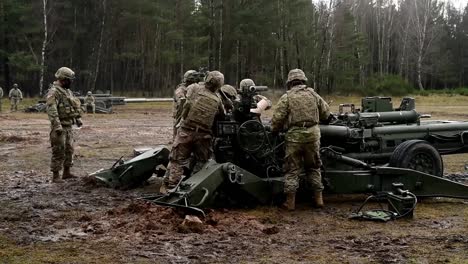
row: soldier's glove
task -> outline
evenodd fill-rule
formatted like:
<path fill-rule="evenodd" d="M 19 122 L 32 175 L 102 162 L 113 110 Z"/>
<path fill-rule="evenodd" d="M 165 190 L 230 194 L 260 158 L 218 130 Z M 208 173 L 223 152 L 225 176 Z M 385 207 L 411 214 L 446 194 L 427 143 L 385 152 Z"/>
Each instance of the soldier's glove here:
<path fill-rule="evenodd" d="M 327 125 L 328 125 L 332 122 L 338 119 L 332 114 L 331 113 L 327 119 L 322 121 L 322 124 Z"/>
<path fill-rule="evenodd" d="M 81 119 L 76 119 L 76 122 L 75 120 L 77 127 L 82 127 L 83 123 L 82 123 Z"/>

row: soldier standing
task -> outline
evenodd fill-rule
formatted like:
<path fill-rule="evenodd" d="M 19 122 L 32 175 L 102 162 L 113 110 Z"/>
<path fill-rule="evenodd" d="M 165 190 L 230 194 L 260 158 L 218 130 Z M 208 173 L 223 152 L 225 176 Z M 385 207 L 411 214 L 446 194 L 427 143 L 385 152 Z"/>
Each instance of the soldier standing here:
<path fill-rule="evenodd" d="M 62 179 L 73 178 L 77 176 L 71 174 L 70 170 L 73 164 L 73 138 L 72 125 L 75 124 L 79 127 L 82 127 L 81 116 L 81 109 L 79 99 L 75 97 L 70 89 L 72 83 L 75 77 L 75 73 L 70 68 L 62 67 L 55 73 L 56 80 L 53 85 L 49 90 L 47 96 L 47 112 L 51 125 L 50 140 L 52 148 L 51 169 L 53 175 L 52 182 L 62 182 L 59 172 L 63 169 L 63 174 Z"/>
<path fill-rule="evenodd" d="M 86 112 L 88 112 L 88 108 L 89 106 L 92 110 L 93 115 L 95 112 L 95 97 L 93 96 L 91 91 L 89 91 L 88 90 L 87 95 L 84 100 L 84 101 L 86 108 Z"/>
<path fill-rule="evenodd" d="M 9 97 L 11 104 L 10 111 L 17 111 L 18 109 L 18 104 L 23 98 L 22 92 L 21 91 L 18 87 L 18 84 L 15 83 L 9 93 Z"/>
<path fill-rule="evenodd" d="M 213 71 L 208 73 L 204 83 L 200 84 L 195 94 L 187 98 L 182 115 L 181 127 L 177 129 L 177 134 L 170 155 L 170 163 L 168 166 L 168 175 L 164 178 L 164 182 L 161 188 L 161 193 L 166 193 L 168 189 L 174 188 L 180 181 L 184 173 L 184 168 L 187 164 L 192 154 L 199 164 L 205 164 L 212 155 L 212 128 L 215 118 L 219 114 L 224 116 L 224 109 L 221 100 L 216 92 L 224 83 L 224 75 L 218 71 Z"/>
<path fill-rule="evenodd" d="M 272 122 L 272 131 L 276 133 L 286 128 L 285 142 L 286 148 L 284 168 L 285 174 L 284 192 L 286 193 L 286 202 L 281 206 L 291 211 L 295 209 L 295 200 L 296 192 L 299 187 L 299 176 L 304 168 L 306 181 L 310 184 L 314 192 L 315 203 L 317 207 L 323 207 L 322 191 L 323 187 L 320 170 L 321 165 L 321 161 L 319 153 L 320 143 L 320 130 L 318 125 L 320 120 L 327 120 L 330 114 L 328 104 L 311 88 L 306 85 L 307 79 L 303 71 L 299 69 L 289 71 L 287 83 L 288 91 L 280 99 L 274 111 Z"/>
<path fill-rule="evenodd" d="M 2 110 L 2 100 L 4 93 L 2 87 L 0 87 L 0 113 Z"/>
<path fill-rule="evenodd" d="M 188 70 L 184 75 L 183 82 L 177 86 L 174 93 L 173 112 L 174 125 L 173 132 L 173 137 L 175 138 L 177 131 L 177 127 L 181 120 L 182 112 L 184 105 L 186 101 L 187 91 L 188 86 L 194 83 L 198 82 L 197 72 L 194 70 Z"/>

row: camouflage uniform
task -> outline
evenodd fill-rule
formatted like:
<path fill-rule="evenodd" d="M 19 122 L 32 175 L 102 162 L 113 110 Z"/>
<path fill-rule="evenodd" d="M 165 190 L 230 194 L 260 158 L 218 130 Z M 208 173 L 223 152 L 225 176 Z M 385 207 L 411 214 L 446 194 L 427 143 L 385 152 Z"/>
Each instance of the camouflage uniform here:
<path fill-rule="evenodd" d="M 232 112 L 234 107 L 234 106 L 233 102 L 237 99 L 238 95 L 236 90 L 233 86 L 229 85 L 223 85 L 218 91 L 219 96 L 221 99 L 226 112 Z"/>
<path fill-rule="evenodd" d="M 175 92 L 174 91 L 173 114 L 173 120 L 174 118 L 173 127 L 174 125 L 173 134 L 174 139 L 177 133 L 177 128 L 181 121 L 183 108 L 186 101 L 186 98 L 188 86 L 197 81 L 194 75 L 197 72 L 194 70 L 189 70 L 184 74 L 184 78 L 182 83 L 177 86 Z"/>
<path fill-rule="evenodd" d="M 2 110 L 2 100 L 4 93 L 2 87 L 0 87 L 0 113 Z"/>
<path fill-rule="evenodd" d="M 24 98 L 23 97 L 21 90 L 18 88 L 18 84 L 14 84 L 13 86 L 13 90 L 12 88 L 9 93 L 9 97 L 11 104 L 10 110 L 13 111 L 13 110 L 16 111 L 18 110 L 18 106 L 19 102 L 20 101 Z"/>
<path fill-rule="evenodd" d="M 95 99 L 91 92 L 88 92 L 86 97 L 85 97 L 84 101 L 86 108 L 86 112 L 88 107 L 89 105 L 92 108 L 92 112 L 94 115 L 95 111 Z"/>
<path fill-rule="evenodd" d="M 168 175 L 165 177 L 163 189 L 174 188 L 184 174 L 184 170 L 192 154 L 199 164 L 204 164 L 212 155 L 212 127 L 217 114 L 224 114 L 224 109 L 221 100 L 215 92 L 219 89 L 224 82 L 224 76 L 218 71 L 208 73 L 206 82 L 193 87 L 196 93 L 191 93 L 187 98 L 182 116 L 183 120 L 179 129 L 173 145 L 170 156 L 170 163 L 168 166 Z"/>
<path fill-rule="evenodd" d="M 302 171 L 305 170 L 305 179 L 311 186 L 315 193 L 321 193 L 323 189 L 320 172 L 321 162 L 319 153 L 320 143 L 320 130 L 318 124 L 320 120 L 326 120 L 330 114 L 328 104 L 312 89 L 302 84 L 292 86 L 288 92 L 281 97 L 275 109 L 272 120 L 272 130 L 277 132 L 287 128 L 287 132 L 285 138 L 286 153 L 284 167 L 285 175 L 284 192 L 287 194 L 295 194 L 299 186 L 299 177 Z M 294 76 L 299 72 L 304 77 L 298 80 L 305 82 L 307 80 L 302 71 L 297 69 L 291 71 L 288 82 L 292 82 L 296 80 Z"/>
<path fill-rule="evenodd" d="M 57 80 L 49 90 L 47 96 L 47 112 L 51 125 L 50 140 L 52 149 L 51 170 L 54 173 L 53 182 L 59 182 L 58 172 L 64 168 L 64 172 L 63 179 L 74 177 L 69 171 L 73 164 L 73 154 L 74 150 L 73 143 L 73 138 L 72 125 L 76 124 L 81 127 L 81 107 L 79 99 L 74 96 L 71 90 L 62 87 L 60 82 Z M 62 78 L 69 78 L 71 81 L 74 77 L 74 72 L 67 68 L 60 68 L 55 76 L 60 80 Z M 68 75 L 63 75 L 64 70 Z"/>

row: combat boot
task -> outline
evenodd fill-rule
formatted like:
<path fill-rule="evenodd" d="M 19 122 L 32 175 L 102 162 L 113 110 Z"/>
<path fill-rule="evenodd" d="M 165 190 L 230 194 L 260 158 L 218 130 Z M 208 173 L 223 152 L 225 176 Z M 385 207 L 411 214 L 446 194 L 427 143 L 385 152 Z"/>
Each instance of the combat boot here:
<path fill-rule="evenodd" d="M 324 206 L 323 198 L 322 196 L 322 192 L 315 192 L 314 194 L 315 206 L 318 208 L 323 208 Z"/>
<path fill-rule="evenodd" d="M 70 167 L 65 167 L 63 173 L 62 179 L 66 179 L 77 178 L 77 176 L 72 174 L 70 171 Z"/>
<path fill-rule="evenodd" d="M 295 201 L 296 193 L 287 193 L 286 196 L 286 200 L 281 206 L 281 208 L 290 211 L 294 211 L 295 209 Z"/>
<path fill-rule="evenodd" d="M 63 183 L 63 181 L 64 180 L 60 179 L 60 175 L 59 171 L 53 171 L 53 175 L 52 182 L 55 183 Z"/>

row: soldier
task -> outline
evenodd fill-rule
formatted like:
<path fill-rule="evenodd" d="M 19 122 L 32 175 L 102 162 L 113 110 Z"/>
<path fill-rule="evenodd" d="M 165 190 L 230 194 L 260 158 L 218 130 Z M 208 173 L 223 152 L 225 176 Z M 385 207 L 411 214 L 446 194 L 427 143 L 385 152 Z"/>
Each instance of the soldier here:
<path fill-rule="evenodd" d="M 226 84 L 221 87 L 218 92 L 222 101 L 223 105 L 225 109 L 226 113 L 234 111 L 233 110 L 234 106 L 233 102 L 236 100 L 238 95 L 236 90 L 233 86 L 229 85 Z"/>
<path fill-rule="evenodd" d="M 21 91 L 18 87 L 18 84 L 15 83 L 9 93 L 9 97 L 11 104 L 10 111 L 17 111 L 18 109 L 18 104 L 23 98 L 22 92 Z"/>
<path fill-rule="evenodd" d="M 2 110 L 2 99 L 4 94 L 3 91 L 2 87 L 0 87 L 0 113 Z"/>
<path fill-rule="evenodd" d="M 266 97 L 262 95 L 255 95 L 253 99 L 254 99 L 257 105 L 257 109 L 251 109 L 251 112 L 257 114 L 259 119 L 262 112 L 271 108 L 272 104 L 270 100 Z M 255 86 L 254 80 L 250 79 L 244 79 L 239 83 L 239 88 L 241 91 L 245 89 L 249 89 L 251 86 Z"/>
<path fill-rule="evenodd" d="M 72 125 L 75 124 L 79 127 L 82 127 L 81 116 L 81 107 L 79 99 L 75 97 L 70 89 L 72 83 L 75 77 L 75 73 L 70 68 L 62 67 L 55 73 L 56 80 L 53 85 L 49 90 L 47 96 L 47 112 L 51 125 L 50 140 L 52 148 L 51 169 L 53 175 L 52 182 L 58 183 L 62 181 L 59 172 L 63 169 L 63 174 L 62 179 L 67 179 L 77 177 L 70 172 L 73 162 L 73 138 Z"/>
<path fill-rule="evenodd" d="M 285 175 L 284 191 L 286 194 L 286 202 L 281 206 L 291 211 L 295 209 L 295 198 L 296 192 L 299 186 L 299 176 L 304 168 L 306 180 L 313 187 L 315 202 L 317 207 L 323 207 L 323 203 L 322 194 L 323 186 L 320 172 L 321 162 L 319 154 L 320 142 L 320 130 L 318 126 L 319 120 L 327 120 L 330 114 L 328 104 L 311 88 L 306 85 L 307 79 L 303 71 L 299 69 L 294 69 L 289 72 L 287 83 L 288 91 L 280 99 L 274 111 L 272 122 L 272 132 L 277 133 L 286 127 L 287 131 L 285 138 L 286 152 L 284 165 Z"/>
<path fill-rule="evenodd" d="M 190 85 L 196 83 L 198 80 L 197 76 L 197 72 L 194 70 L 188 70 L 184 75 L 183 82 L 177 86 L 174 95 L 173 112 L 174 126 L 173 133 L 173 137 L 174 139 L 177 133 L 177 125 L 180 123 L 181 119 L 182 111 L 184 104 L 186 100 L 187 90 Z"/>
<path fill-rule="evenodd" d="M 84 101 L 86 108 L 86 112 L 88 112 L 88 108 L 89 106 L 92 110 L 93 115 L 95 112 L 95 97 L 93 96 L 91 91 L 89 91 L 88 90 L 87 95 L 84 100 Z"/>
<path fill-rule="evenodd" d="M 199 87 L 194 94 L 187 98 L 182 115 L 181 127 L 177 129 L 177 134 L 170 155 L 170 163 L 168 166 L 168 175 L 164 178 L 164 182 L 161 188 L 161 193 L 166 193 L 168 189 L 174 188 L 180 181 L 184 173 L 184 167 L 186 167 L 192 153 L 196 161 L 200 164 L 205 164 L 212 155 L 212 128 L 215 118 L 219 114 L 224 116 L 224 109 L 221 100 L 215 92 L 224 84 L 224 75 L 218 71 L 213 71 L 208 73 L 204 83 L 199 84 Z"/>

